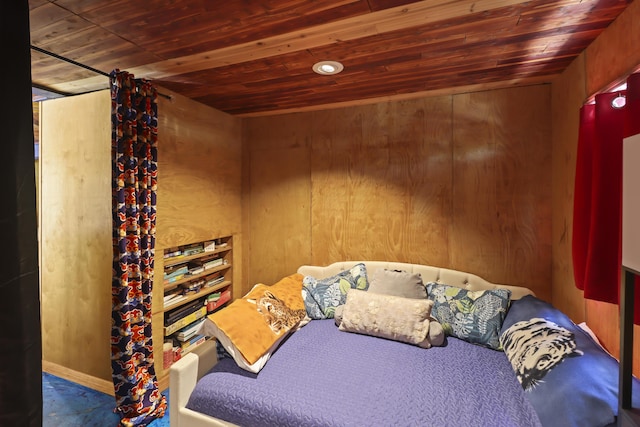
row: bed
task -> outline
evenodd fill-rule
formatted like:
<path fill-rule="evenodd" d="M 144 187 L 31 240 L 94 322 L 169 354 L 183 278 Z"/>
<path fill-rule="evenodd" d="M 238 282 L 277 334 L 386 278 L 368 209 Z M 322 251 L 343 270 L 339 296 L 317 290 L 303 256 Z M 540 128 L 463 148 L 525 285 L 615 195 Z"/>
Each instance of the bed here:
<path fill-rule="evenodd" d="M 481 426 L 614 426 L 617 419 L 618 363 L 583 329 L 527 288 L 491 283 L 474 274 L 423 265 L 374 261 L 347 261 L 324 266 L 303 266 L 294 274 L 270 286 L 258 285 L 244 298 L 206 321 L 206 331 L 219 340 L 181 358 L 170 370 L 170 422 L 172 427 L 226 426 Z M 290 317 L 298 320 L 288 330 L 262 346 L 254 358 L 243 357 L 266 334 L 242 330 L 241 335 L 248 338 L 245 348 L 225 326 L 225 315 L 235 328 L 244 317 L 239 308 L 272 314 L 274 299 L 264 302 L 257 295 L 277 296 L 291 307 Z M 634 380 L 634 396 L 640 396 L 638 382 Z M 405 323 L 394 323 L 396 318 L 404 318 Z"/>

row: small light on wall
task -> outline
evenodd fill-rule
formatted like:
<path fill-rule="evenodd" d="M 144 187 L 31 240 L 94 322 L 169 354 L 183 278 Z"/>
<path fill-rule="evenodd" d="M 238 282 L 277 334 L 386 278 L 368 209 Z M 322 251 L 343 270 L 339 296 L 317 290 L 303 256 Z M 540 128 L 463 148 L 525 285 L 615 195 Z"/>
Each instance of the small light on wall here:
<path fill-rule="evenodd" d="M 343 64 L 339 62 L 335 61 L 320 61 L 313 65 L 312 69 L 315 72 L 322 75 L 333 75 L 341 72 L 344 68 Z"/>
<path fill-rule="evenodd" d="M 623 95 L 619 93 L 611 102 L 612 107 L 617 109 L 622 108 L 626 105 L 626 97 Z"/>

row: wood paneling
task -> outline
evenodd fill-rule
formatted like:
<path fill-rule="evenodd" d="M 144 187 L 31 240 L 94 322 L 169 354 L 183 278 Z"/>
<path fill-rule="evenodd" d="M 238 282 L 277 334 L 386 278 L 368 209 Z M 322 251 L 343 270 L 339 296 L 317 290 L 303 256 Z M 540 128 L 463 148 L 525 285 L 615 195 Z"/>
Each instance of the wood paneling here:
<path fill-rule="evenodd" d="M 241 163 L 242 159 L 241 120 L 160 87 L 159 92 L 169 95 L 170 99 L 158 97 L 158 170 L 156 254 L 161 254 L 164 248 L 201 241 L 223 236 L 233 236 L 233 295 L 242 295 L 244 286 L 242 270 L 242 231 L 241 208 L 242 186 Z M 156 369 L 162 389 L 168 385 L 167 372 L 162 365 L 163 321 L 162 308 L 163 289 L 161 279 L 154 282 L 153 305 L 153 334 Z M 162 272 L 164 260 L 156 255 L 155 272 Z"/>
<path fill-rule="evenodd" d="M 41 155 L 40 216 L 41 240 L 40 259 L 43 360 L 95 377 L 108 380 L 112 377 L 110 363 L 112 226 L 111 209 L 111 148 L 110 95 L 107 90 L 73 97 L 41 102 L 42 116 L 40 127 L 42 146 Z"/>
<path fill-rule="evenodd" d="M 476 273 L 494 282 L 501 282 L 533 288 L 538 296 L 546 300 L 551 299 L 551 220 L 551 176 L 548 171 L 551 166 L 550 86 L 545 85 L 458 95 L 454 97 L 453 114 L 454 156 L 453 167 L 452 222 L 451 243 L 459 246 L 451 255 L 451 267 Z"/>
<path fill-rule="evenodd" d="M 212 3 L 205 0 L 182 0 L 178 2 L 157 2 L 151 7 L 132 10 L 125 0 L 102 1 L 90 0 L 32 0 L 31 5 L 31 36 L 32 44 L 105 72 L 118 67 L 220 110 L 239 115 L 254 115 L 310 108 L 325 109 L 336 104 L 367 100 L 373 104 L 386 97 L 415 97 L 416 93 L 449 90 L 448 95 L 470 85 L 483 90 L 548 82 L 566 68 L 628 5 L 628 0 L 457 0 L 382 0 L 378 1 L 350 0 L 248 2 L 240 0 Z M 34 83 L 58 90 L 75 93 L 107 87 L 107 79 L 34 53 L 32 57 L 32 72 Z M 346 68 L 338 76 L 318 76 L 310 69 L 315 62 L 328 59 L 342 61 Z"/>
<path fill-rule="evenodd" d="M 587 70 L 586 89 L 589 96 L 593 95 L 597 92 L 618 83 L 629 74 L 640 67 L 640 26 L 637 21 L 640 17 L 640 2 L 631 2 L 626 11 L 622 14 L 586 49 L 586 64 Z"/>
<path fill-rule="evenodd" d="M 276 117 L 246 122 L 244 124 L 243 136 L 248 152 L 247 159 L 250 164 L 247 170 L 251 195 L 247 204 L 248 214 L 248 233 L 251 237 L 250 249 L 245 259 L 252 268 L 248 269 L 246 285 L 251 286 L 257 283 L 272 284 L 284 276 L 292 273 L 309 258 L 311 237 L 309 218 L 310 198 L 309 166 L 310 160 L 308 129 L 303 117 L 297 120 L 294 115 L 294 120 Z"/>
<path fill-rule="evenodd" d="M 171 99 L 160 97 L 158 105 L 159 127 L 158 135 L 159 141 L 158 167 L 159 171 L 157 221 L 157 247 L 161 249 L 177 245 L 206 240 L 210 238 L 241 233 L 241 120 L 161 88 L 161 92 L 169 94 Z"/>
<path fill-rule="evenodd" d="M 270 224 L 277 215 L 285 215 L 289 230 L 297 230 L 301 249 L 296 261 L 292 260 L 290 274 L 300 264 L 321 264 L 350 259 L 376 259 L 429 264 L 446 267 L 467 269 L 494 281 L 528 286 L 543 298 L 551 298 L 550 219 L 551 181 L 549 85 L 477 94 L 445 96 L 305 113 L 245 119 L 244 144 L 251 154 L 247 172 L 250 176 L 251 188 L 248 218 L 251 225 L 248 239 L 251 252 L 276 254 L 288 251 L 285 241 L 289 238 L 278 239 Z M 248 269 L 252 278 L 264 274 L 270 280 L 282 273 L 269 265 L 272 257 L 251 256 Z M 296 161 L 295 172 L 282 172 L 283 164 Z M 296 212 L 288 212 L 283 203 L 291 203 Z M 312 236 L 308 242 L 302 237 L 310 228 Z M 274 201 L 269 196 L 271 192 L 278 192 Z M 308 179 L 291 179 L 290 174 Z M 301 204 L 301 200 L 310 201 L 308 207 Z"/>
<path fill-rule="evenodd" d="M 448 250 L 432 243 L 447 241 L 450 207 L 446 196 L 450 191 L 451 149 L 451 97 L 434 98 L 318 112 L 311 114 L 313 142 L 312 165 L 312 216 L 313 238 L 312 263 L 319 264 L 348 259 L 374 259 L 411 262 L 424 262 L 439 265 L 447 261 Z"/>
<path fill-rule="evenodd" d="M 578 323 L 585 320 L 585 307 L 582 290 L 576 289 L 573 272 L 572 253 L 574 185 L 579 124 L 579 111 L 586 97 L 585 84 L 584 53 L 553 83 L 552 102 L 553 129 L 552 133 L 553 149 L 552 153 L 553 163 L 552 171 L 553 189 L 552 231 L 552 272 L 553 294 L 552 301 L 574 321 Z"/>
<path fill-rule="evenodd" d="M 94 386 L 91 382 L 83 381 L 84 375 L 111 382 L 110 339 L 112 233 L 111 206 L 111 148 L 110 95 L 108 90 L 80 96 L 43 101 L 40 127 L 43 143 L 41 166 L 41 261 L 43 360 L 63 373 L 75 372 L 70 379 Z M 241 264 L 241 120 L 161 88 L 171 95 L 171 99 L 159 98 L 159 174 L 156 254 L 162 254 L 162 248 L 234 234 L 234 260 Z M 156 368 L 162 388 L 167 385 L 162 363 L 162 283 L 155 281 L 153 300 L 153 333 Z M 242 294 L 242 268 L 234 268 L 234 293 Z M 162 257 L 156 257 L 156 271 L 162 271 Z"/>

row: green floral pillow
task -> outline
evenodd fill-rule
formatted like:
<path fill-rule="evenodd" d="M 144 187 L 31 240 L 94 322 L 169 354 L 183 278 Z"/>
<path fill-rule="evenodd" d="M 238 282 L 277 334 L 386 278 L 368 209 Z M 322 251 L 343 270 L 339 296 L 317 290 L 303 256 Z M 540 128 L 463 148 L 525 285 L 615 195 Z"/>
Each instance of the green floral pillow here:
<path fill-rule="evenodd" d="M 331 277 L 323 279 L 319 279 L 309 276 L 305 276 L 303 280 L 302 296 L 304 301 L 307 314 L 311 319 L 321 319 L 334 318 L 335 308 L 346 303 L 347 290 L 352 289 L 367 290 L 369 285 L 367 275 L 365 263 L 358 263 L 348 270 L 343 271 Z"/>
<path fill-rule="evenodd" d="M 429 299 L 434 301 L 432 314 L 441 324 L 446 334 L 469 342 L 497 350 L 501 349 L 499 338 L 502 325 L 510 304 L 511 291 L 504 289 L 500 289 L 480 291 L 471 291 L 460 288 L 434 282 L 429 282 L 426 287 Z"/>

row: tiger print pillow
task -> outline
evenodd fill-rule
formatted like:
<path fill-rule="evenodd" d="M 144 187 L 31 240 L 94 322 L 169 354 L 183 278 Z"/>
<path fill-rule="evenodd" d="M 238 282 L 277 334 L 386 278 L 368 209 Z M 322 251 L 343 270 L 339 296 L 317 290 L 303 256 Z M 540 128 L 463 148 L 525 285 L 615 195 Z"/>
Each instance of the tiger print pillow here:
<path fill-rule="evenodd" d="M 535 318 L 517 322 L 504 331 L 500 337 L 500 341 L 504 351 L 510 361 L 520 383 L 525 390 L 529 390 L 541 382 L 546 374 L 568 357 L 582 356 L 582 351 L 577 349 L 574 333 L 569 330 L 543 318 Z"/>
<path fill-rule="evenodd" d="M 515 375 L 538 414 L 541 422 L 546 427 L 590 427 L 614 425 L 618 408 L 618 385 L 619 363 L 566 315 L 548 303 L 531 295 L 513 301 L 501 329 L 500 339 L 506 355 L 512 365 Z M 633 407 L 640 408 L 640 381 L 633 378 Z"/>

